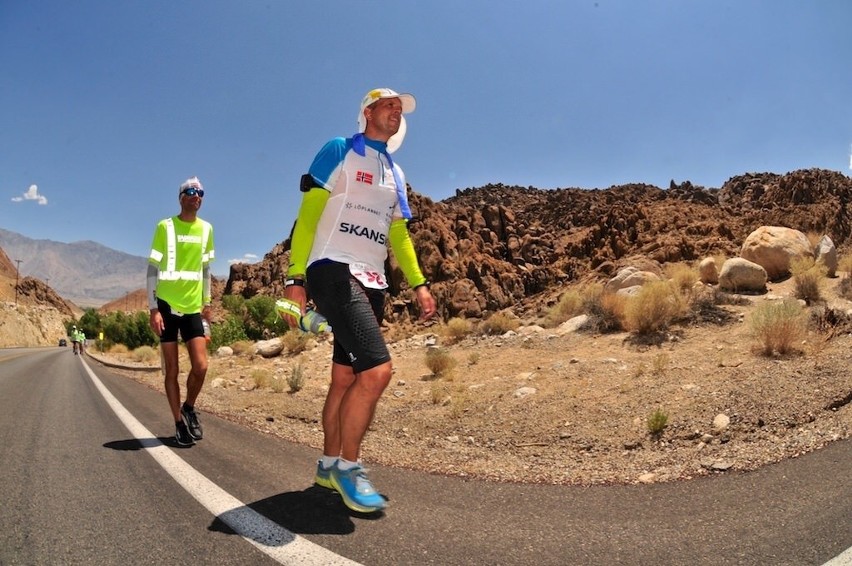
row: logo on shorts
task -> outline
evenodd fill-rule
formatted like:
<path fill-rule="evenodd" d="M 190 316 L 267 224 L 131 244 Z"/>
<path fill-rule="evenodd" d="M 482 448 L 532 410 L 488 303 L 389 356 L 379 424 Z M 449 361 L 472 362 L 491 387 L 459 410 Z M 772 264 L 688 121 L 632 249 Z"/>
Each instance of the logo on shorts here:
<path fill-rule="evenodd" d="M 367 172 L 363 171 L 357 171 L 355 177 L 357 182 L 365 183 L 371 185 L 373 182 L 373 177 L 372 173 Z"/>

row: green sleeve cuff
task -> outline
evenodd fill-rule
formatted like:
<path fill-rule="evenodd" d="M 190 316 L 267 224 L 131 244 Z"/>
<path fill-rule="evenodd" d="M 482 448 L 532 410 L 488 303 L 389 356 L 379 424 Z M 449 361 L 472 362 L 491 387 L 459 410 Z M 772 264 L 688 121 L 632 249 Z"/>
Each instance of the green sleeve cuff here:
<path fill-rule="evenodd" d="M 399 219 L 392 222 L 389 232 L 389 238 L 394 255 L 404 275 L 409 286 L 413 288 L 426 283 L 427 279 L 422 274 L 417 258 L 413 243 L 407 228 L 407 221 L 404 219 Z"/>
<path fill-rule="evenodd" d="M 317 225 L 330 195 L 329 191 L 319 187 L 315 187 L 304 193 L 291 240 L 290 258 L 287 277 L 304 276 L 306 272 L 307 264 L 312 247 Z"/>

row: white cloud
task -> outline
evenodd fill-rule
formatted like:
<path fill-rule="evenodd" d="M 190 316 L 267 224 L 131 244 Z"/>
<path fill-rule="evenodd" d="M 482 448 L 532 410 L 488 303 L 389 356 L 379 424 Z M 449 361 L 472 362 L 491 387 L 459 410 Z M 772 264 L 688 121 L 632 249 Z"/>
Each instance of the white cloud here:
<path fill-rule="evenodd" d="M 231 265 L 245 263 L 249 263 L 249 264 L 257 262 L 258 256 L 250 253 L 246 253 L 242 258 L 232 259 L 228 260 L 228 264 Z"/>
<path fill-rule="evenodd" d="M 22 196 L 11 198 L 12 202 L 21 202 L 25 200 L 36 200 L 39 205 L 45 205 L 49 202 L 45 196 L 38 194 L 38 189 L 37 185 L 33 184 L 29 188 Z"/>

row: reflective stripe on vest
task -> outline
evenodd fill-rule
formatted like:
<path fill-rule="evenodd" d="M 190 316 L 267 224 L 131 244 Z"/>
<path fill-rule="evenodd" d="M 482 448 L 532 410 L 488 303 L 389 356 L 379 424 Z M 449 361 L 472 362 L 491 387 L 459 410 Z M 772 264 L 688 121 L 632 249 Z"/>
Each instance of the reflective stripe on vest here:
<path fill-rule="evenodd" d="M 159 272 L 159 279 L 174 281 L 174 280 L 197 281 L 201 280 L 202 276 L 202 271 L 176 271 L 176 247 L 177 241 L 173 219 L 169 218 L 165 220 L 166 232 L 166 269 Z M 202 250 L 202 264 L 207 263 L 209 259 L 206 251 L 210 225 L 203 221 L 202 242 L 201 241 Z"/>

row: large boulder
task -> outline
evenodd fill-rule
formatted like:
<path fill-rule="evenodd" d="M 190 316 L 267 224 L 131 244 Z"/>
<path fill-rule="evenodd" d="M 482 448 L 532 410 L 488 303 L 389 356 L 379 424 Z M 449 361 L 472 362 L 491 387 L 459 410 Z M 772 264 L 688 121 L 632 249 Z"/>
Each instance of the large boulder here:
<path fill-rule="evenodd" d="M 790 228 L 775 226 L 762 226 L 750 234 L 743 243 L 740 254 L 742 258 L 759 265 L 764 268 L 769 280 L 778 280 L 789 275 L 791 261 L 797 257 L 813 257 L 813 252 L 810 242 L 805 234 L 800 231 Z"/>
<path fill-rule="evenodd" d="M 650 271 L 642 271 L 634 267 L 630 266 L 622 269 L 612 278 L 605 284 L 605 291 L 615 293 L 620 290 L 643 285 L 652 281 L 660 281 L 661 279 L 657 274 Z"/>
<path fill-rule="evenodd" d="M 742 258 L 732 258 L 725 261 L 719 275 L 719 286 L 722 290 L 734 292 L 761 292 L 766 290 L 767 272 L 762 266 Z"/>
<path fill-rule="evenodd" d="M 834 243 L 829 236 L 824 235 L 816 247 L 815 251 L 816 263 L 823 265 L 826 269 L 826 275 L 829 277 L 835 277 L 838 266 L 838 255 Z"/>
<path fill-rule="evenodd" d="M 718 268 L 715 259 L 712 257 L 707 257 L 700 261 L 698 269 L 699 271 L 699 278 L 702 283 L 709 284 L 718 284 Z"/>

